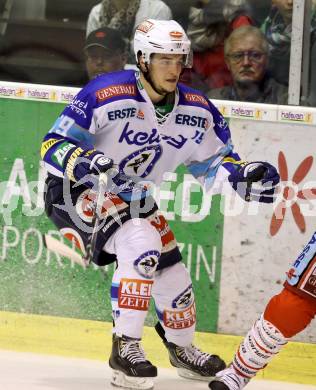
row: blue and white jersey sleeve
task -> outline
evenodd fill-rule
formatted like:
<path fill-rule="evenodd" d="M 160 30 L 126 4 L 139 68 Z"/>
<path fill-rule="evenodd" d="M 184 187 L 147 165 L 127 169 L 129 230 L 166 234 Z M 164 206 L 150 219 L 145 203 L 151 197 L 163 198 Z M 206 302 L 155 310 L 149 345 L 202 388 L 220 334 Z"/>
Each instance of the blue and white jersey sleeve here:
<path fill-rule="evenodd" d="M 64 110 L 58 118 L 48 133 L 55 133 L 65 137 L 77 139 L 77 140 L 92 143 L 96 129 L 96 126 L 94 116 L 94 109 L 96 105 L 96 95 L 90 91 L 91 88 L 89 84 L 80 91 L 69 105 Z"/>
<path fill-rule="evenodd" d="M 225 119 L 210 101 L 210 111 L 213 119 L 210 124 L 209 128 L 207 130 L 199 148 L 195 151 L 185 163 L 189 171 L 201 184 L 205 186 L 207 190 L 211 188 L 215 181 L 225 181 L 228 176 L 241 162 L 239 155 L 233 151 L 233 146 L 229 127 Z"/>
<path fill-rule="evenodd" d="M 91 93 L 91 86 L 89 85 L 82 89 L 69 105 L 65 108 L 43 140 L 41 151 L 41 156 L 48 171 L 52 174 L 59 177 L 64 177 L 66 174 L 71 180 L 75 181 L 74 171 L 75 161 L 78 157 L 85 157 L 87 161 L 92 159 L 99 153 L 94 148 L 94 139 L 95 129 L 94 110 L 96 103 L 95 93 Z"/>

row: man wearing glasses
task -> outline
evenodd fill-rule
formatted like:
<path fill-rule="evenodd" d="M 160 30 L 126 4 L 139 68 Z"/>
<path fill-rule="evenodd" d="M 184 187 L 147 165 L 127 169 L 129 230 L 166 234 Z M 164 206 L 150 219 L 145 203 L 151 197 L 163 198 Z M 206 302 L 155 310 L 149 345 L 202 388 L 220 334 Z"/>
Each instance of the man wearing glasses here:
<path fill-rule="evenodd" d="M 287 104 L 287 88 L 274 80 L 268 72 L 268 44 L 262 32 L 257 28 L 253 26 L 243 26 L 233 31 L 225 42 L 225 60 L 232 76 L 234 85 L 208 91 L 208 97 L 218 99 L 264 103 Z"/>

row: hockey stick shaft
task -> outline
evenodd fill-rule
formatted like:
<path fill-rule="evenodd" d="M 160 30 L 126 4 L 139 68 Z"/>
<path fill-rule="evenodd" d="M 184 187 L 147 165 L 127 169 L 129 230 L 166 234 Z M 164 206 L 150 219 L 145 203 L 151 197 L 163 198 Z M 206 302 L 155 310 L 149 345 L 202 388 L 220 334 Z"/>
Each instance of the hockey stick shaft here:
<path fill-rule="evenodd" d="M 93 217 L 92 222 L 93 229 L 86 247 L 86 254 L 84 258 L 85 262 L 89 264 L 92 260 L 95 249 L 97 238 L 98 233 L 100 224 L 102 207 L 104 199 L 104 194 L 107 186 L 108 178 L 107 173 L 100 173 L 99 177 L 98 186 L 98 191 L 97 198 L 95 204 Z"/>
<path fill-rule="evenodd" d="M 80 265 L 85 268 L 86 268 L 88 264 L 87 263 L 83 257 L 73 249 L 68 246 L 62 242 L 58 240 L 47 234 L 46 234 L 44 235 L 43 236 L 43 240 L 45 247 L 49 250 L 62 256 L 64 256 L 68 258 L 75 263 L 79 264 Z"/>

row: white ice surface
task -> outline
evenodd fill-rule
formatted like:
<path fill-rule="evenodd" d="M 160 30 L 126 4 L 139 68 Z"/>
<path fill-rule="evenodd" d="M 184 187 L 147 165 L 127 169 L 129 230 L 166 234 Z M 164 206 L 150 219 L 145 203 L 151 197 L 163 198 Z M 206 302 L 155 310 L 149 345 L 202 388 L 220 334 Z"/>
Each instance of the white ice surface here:
<path fill-rule="evenodd" d="M 78 359 L 74 359 L 43 355 L 39 355 L 28 353 L 22 353 L 7 351 L 0 351 L 0 390 L 94 390 L 119 389 L 112 387 L 110 383 L 111 371 L 107 364 L 97 361 Z M 155 381 L 155 390 L 208 390 L 207 382 L 201 382 L 186 380 L 178 377 L 175 370 L 171 369 L 159 369 L 159 374 Z M 247 386 L 247 390 L 316 390 L 316 386 L 309 386 L 290 383 L 265 381 L 253 381 Z"/>

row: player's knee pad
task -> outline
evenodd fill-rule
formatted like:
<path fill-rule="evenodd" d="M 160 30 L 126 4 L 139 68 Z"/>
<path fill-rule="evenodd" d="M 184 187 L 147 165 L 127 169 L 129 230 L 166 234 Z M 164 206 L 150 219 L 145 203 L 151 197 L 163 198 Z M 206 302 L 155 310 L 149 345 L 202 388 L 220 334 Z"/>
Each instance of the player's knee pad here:
<path fill-rule="evenodd" d="M 235 369 L 242 375 L 250 378 L 256 375 L 257 371 L 265 367 L 268 362 L 274 357 L 287 342 L 287 340 L 281 332 L 275 326 L 265 319 L 262 315 L 255 323 L 240 345 L 236 354 L 235 355 L 232 363 Z"/>
<path fill-rule="evenodd" d="M 160 237 L 156 230 L 152 227 L 148 221 L 140 219 L 137 223 L 133 224 L 132 220 L 125 223 L 115 234 L 114 239 L 110 240 L 111 247 L 105 248 L 115 250 L 118 261 L 118 266 L 113 276 L 111 291 L 111 296 L 113 315 L 116 325 L 122 330 L 129 326 L 136 328 L 142 329 L 143 322 L 149 307 L 151 297 L 155 271 L 157 267 L 160 255 L 161 245 Z M 138 324 L 137 326 L 132 324 Z"/>
<path fill-rule="evenodd" d="M 163 307 L 156 304 L 156 310 L 158 318 L 164 329 L 166 338 L 169 341 L 181 346 L 187 346 L 192 342 L 196 323 L 196 309 L 194 296 L 191 284 L 177 295 L 173 295 L 173 299 L 170 299 L 169 304 Z"/>
<path fill-rule="evenodd" d="M 115 235 L 115 244 L 117 253 L 117 257 L 125 257 L 128 251 L 131 255 L 131 256 L 135 256 L 135 254 L 139 254 L 148 250 L 155 250 L 161 253 L 162 244 L 160 236 L 156 229 L 145 219 L 133 219 L 125 222 Z"/>
<path fill-rule="evenodd" d="M 156 230 L 146 219 L 139 219 L 137 220 L 130 220 L 124 223 L 122 227 L 113 235 L 107 243 L 104 249 L 111 253 L 115 252 L 118 263 L 118 268 L 115 274 L 115 279 L 119 279 L 121 276 L 148 278 L 152 278 L 158 265 L 161 252 L 162 245 L 159 233 Z"/>
<path fill-rule="evenodd" d="M 292 292 L 285 288 L 280 294 L 274 296 L 269 302 L 264 313 L 264 318 L 276 326 L 286 337 L 290 338 L 305 329 L 315 316 L 316 312 L 316 304 L 314 304 L 310 301 Z"/>

